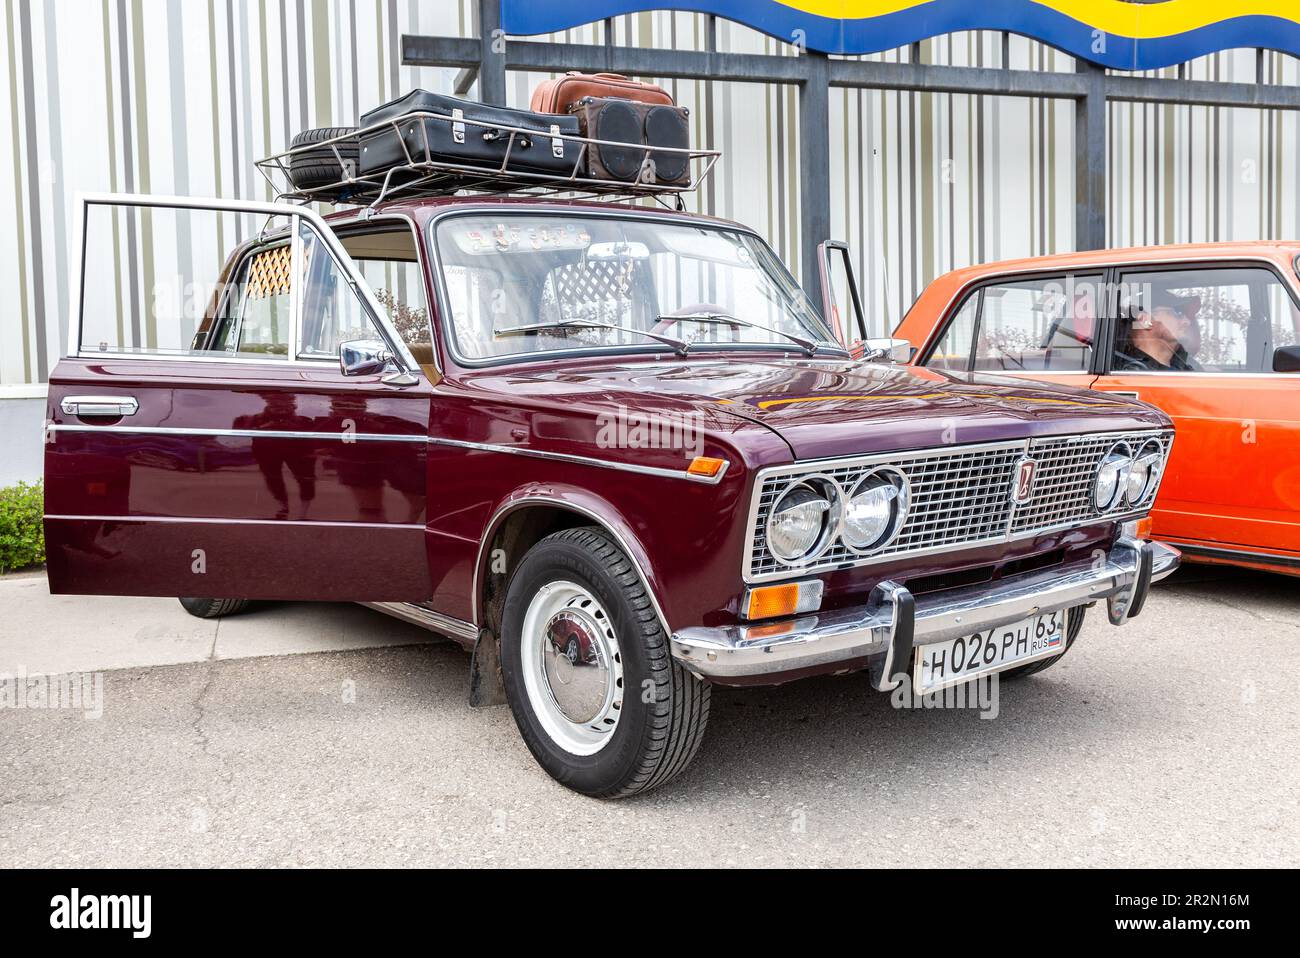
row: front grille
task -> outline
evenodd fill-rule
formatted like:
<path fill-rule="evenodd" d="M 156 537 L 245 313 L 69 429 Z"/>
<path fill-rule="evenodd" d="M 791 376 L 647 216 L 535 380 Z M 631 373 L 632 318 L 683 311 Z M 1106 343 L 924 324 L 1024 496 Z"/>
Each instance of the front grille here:
<path fill-rule="evenodd" d="M 1030 501 L 1017 509 L 1011 527 L 1012 535 L 1029 533 L 1040 529 L 1085 523 L 1097 517 L 1091 499 L 1093 480 L 1104 457 L 1118 440 L 1124 439 L 1135 445 L 1133 450 L 1154 436 L 1150 434 L 1129 434 L 1121 436 L 1077 436 L 1038 440 L 1032 443 L 1030 454 L 1039 463 L 1033 495 Z M 1172 434 L 1162 434 L 1155 437 L 1161 440 L 1163 455 L 1167 458 L 1172 440 Z M 1154 487 L 1146 499 L 1129 510 L 1134 511 L 1149 505 L 1154 498 Z"/>
<path fill-rule="evenodd" d="M 752 513 L 746 578 L 751 581 L 778 578 L 874 563 L 894 558 L 1002 542 L 1100 520 L 1091 502 L 1093 480 L 1104 456 L 1117 441 L 1126 440 L 1136 448 L 1149 439 L 1159 438 L 1166 458 L 1172 443 L 1172 432 L 1095 434 L 1030 440 L 788 466 L 764 471 Z M 791 566 L 781 562 L 766 548 L 765 529 L 771 507 L 791 482 L 816 474 L 834 479 L 847 496 L 866 472 L 886 463 L 905 473 L 911 486 L 911 506 L 900 534 L 886 549 L 863 558 L 837 540 L 813 565 Z M 1038 462 L 1033 493 L 1029 501 L 1016 507 L 1010 499 L 1019 461 L 1027 455 Z M 1157 481 L 1144 501 L 1106 519 L 1116 519 L 1147 511 L 1156 494 Z"/>

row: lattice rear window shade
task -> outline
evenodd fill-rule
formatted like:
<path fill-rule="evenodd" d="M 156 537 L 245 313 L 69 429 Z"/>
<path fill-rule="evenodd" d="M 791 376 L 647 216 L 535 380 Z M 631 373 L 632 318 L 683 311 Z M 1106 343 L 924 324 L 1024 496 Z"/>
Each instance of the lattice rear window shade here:
<path fill-rule="evenodd" d="M 256 254 L 250 264 L 246 289 L 246 295 L 249 300 L 257 300 L 280 296 L 286 296 L 292 291 L 292 247 L 287 245 L 263 251 Z M 311 247 L 304 245 L 303 252 L 303 268 L 305 273 L 311 258 Z"/>

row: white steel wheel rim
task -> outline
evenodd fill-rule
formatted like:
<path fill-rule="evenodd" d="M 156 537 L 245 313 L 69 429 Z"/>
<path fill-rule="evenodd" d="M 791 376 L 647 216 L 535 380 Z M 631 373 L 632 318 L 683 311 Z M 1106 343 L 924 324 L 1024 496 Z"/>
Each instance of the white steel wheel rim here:
<path fill-rule="evenodd" d="M 521 675 L 531 710 L 551 740 L 567 752 L 581 756 L 595 755 L 609 743 L 620 720 L 624 694 L 623 667 L 620 648 L 610 615 L 588 589 L 570 581 L 554 581 L 543 586 L 531 600 L 522 623 L 520 649 Z"/>

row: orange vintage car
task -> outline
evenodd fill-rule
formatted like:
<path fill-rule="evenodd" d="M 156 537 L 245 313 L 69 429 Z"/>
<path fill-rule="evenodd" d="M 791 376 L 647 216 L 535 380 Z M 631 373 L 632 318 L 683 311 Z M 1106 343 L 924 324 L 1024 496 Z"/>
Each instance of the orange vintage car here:
<path fill-rule="evenodd" d="M 1176 440 L 1153 516 L 1153 536 L 1180 546 L 1189 561 L 1232 564 L 1300 576 L 1300 281 L 1300 243 L 1258 243 L 1171 246 L 1082 252 L 976 266 L 948 273 L 928 286 L 898 328 L 895 335 L 912 343 L 911 363 L 951 374 L 991 373 L 1095 389 L 1139 398 L 1164 410 L 1176 423 Z"/>

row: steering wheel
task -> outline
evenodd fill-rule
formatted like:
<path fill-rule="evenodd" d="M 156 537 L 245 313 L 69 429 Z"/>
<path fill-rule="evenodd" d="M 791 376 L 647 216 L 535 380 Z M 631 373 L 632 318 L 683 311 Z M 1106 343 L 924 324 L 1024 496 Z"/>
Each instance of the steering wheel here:
<path fill-rule="evenodd" d="M 661 317 L 651 331 L 665 335 L 675 326 L 684 321 L 689 321 L 691 316 L 701 314 L 711 314 L 725 317 L 730 311 L 717 303 L 696 303 L 678 309 Z M 739 342 L 742 324 L 724 321 L 726 326 L 732 331 L 732 342 Z"/>

